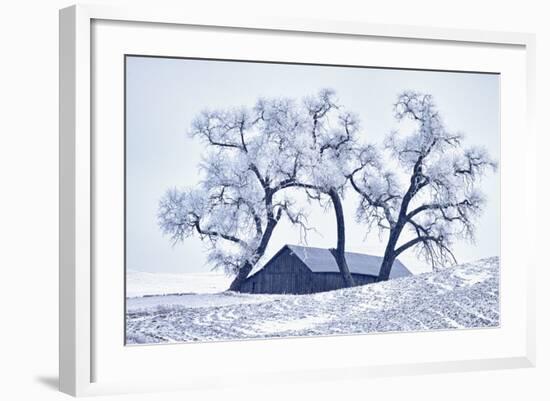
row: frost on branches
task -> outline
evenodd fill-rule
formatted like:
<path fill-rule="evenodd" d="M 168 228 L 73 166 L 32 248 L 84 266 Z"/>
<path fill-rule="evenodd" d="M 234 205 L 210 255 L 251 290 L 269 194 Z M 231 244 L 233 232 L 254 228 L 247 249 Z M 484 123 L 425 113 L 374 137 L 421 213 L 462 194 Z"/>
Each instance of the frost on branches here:
<path fill-rule="evenodd" d="M 473 240 L 476 220 L 484 206 L 484 198 L 478 187 L 480 179 L 488 169 L 496 169 L 497 165 L 483 148 L 463 146 L 463 135 L 448 130 L 431 96 L 411 91 L 402 92 L 394 106 L 395 119 L 399 122 L 413 122 L 414 130 L 406 136 L 394 131 L 386 139 L 383 147 L 358 142 L 359 122 L 357 117 L 339 105 L 332 90 L 325 89 L 300 101 L 286 98 L 259 99 L 254 107 L 204 111 L 193 121 L 190 134 L 204 142 L 206 149 L 201 166 L 202 180 L 196 188 L 169 190 L 161 200 L 158 217 L 161 228 L 175 243 L 193 235 L 199 236 L 207 246 L 210 265 L 236 276 L 229 289 L 237 290 L 264 254 L 277 224 L 286 218 L 306 235 L 310 228 L 306 211 L 298 206 L 297 194 L 306 194 L 309 200 L 332 206 L 337 222 L 337 243 L 332 252 L 347 287 L 354 284 L 345 259 L 345 222 L 342 199 L 349 185 L 360 195 L 356 218 L 367 224 L 367 231 L 377 228 L 388 237 L 379 279 L 388 280 L 395 258 L 411 248 L 435 267 L 455 261 L 451 247 L 457 239 Z"/>
<path fill-rule="evenodd" d="M 447 130 L 431 95 L 408 91 L 399 96 L 394 108 L 395 117 L 398 122 L 409 120 L 413 122 L 415 127 L 412 133 L 404 136 L 395 131 L 386 138 L 383 149 L 364 147 L 357 150 L 357 158 L 361 164 L 349 176 L 351 184 L 361 198 L 357 211 L 357 217 L 371 228 L 377 228 L 382 232 L 389 233 L 380 274 L 380 280 L 388 280 L 394 260 L 403 252 L 413 249 L 435 267 L 456 262 L 451 248 L 457 239 L 473 240 L 476 220 L 484 206 L 484 197 L 477 185 L 487 169 L 497 169 L 497 163 L 492 160 L 485 149 L 477 147 L 463 147 L 463 135 Z"/>
<path fill-rule="evenodd" d="M 253 108 L 238 108 L 223 110 L 204 111 L 193 121 L 190 134 L 204 141 L 206 149 L 201 167 L 203 178 L 197 188 L 168 190 L 160 202 L 158 217 L 161 229 L 176 243 L 192 235 L 198 235 L 208 247 L 208 258 L 211 265 L 235 276 L 229 290 L 237 290 L 264 254 L 274 230 L 281 219 L 287 219 L 306 234 L 309 229 L 306 212 L 299 207 L 293 196 L 298 191 L 306 192 L 309 198 L 321 202 L 328 198 L 333 203 L 338 225 L 338 242 L 334 253 L 346 284 L 354 284 L 344 259 L 345 231 L 341 199 L 355 160 L 352 156 L 357 145 L 358 122 L 356 118 L 336 103 L 334 91 L 322 90 L 318 94 L 299 101 L 285 98 L 259 99 Z"/>

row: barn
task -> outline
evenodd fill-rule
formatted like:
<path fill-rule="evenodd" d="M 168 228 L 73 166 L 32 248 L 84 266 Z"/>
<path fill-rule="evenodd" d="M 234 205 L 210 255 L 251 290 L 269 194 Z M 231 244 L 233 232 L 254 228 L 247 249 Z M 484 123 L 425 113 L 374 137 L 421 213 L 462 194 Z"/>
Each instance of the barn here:
<path fill-rule="evenodd" d="M 332 253 L 328 249 L 290 245 L 285 245 L 259 270 L 251 273 L 241 287 L 241 292 L 249 293 L 294 294 L 306 294 L 334 290 L 344 287 L 344 282 Z M 346 260 L 351 274 L 357 285 L 369 284 L 376 281 L 378 276 L 382 258 L 365 254 L 346 252 Z M 412 275 L 410 271 L 397 259 L 393 266 L 390 279 Z"/>

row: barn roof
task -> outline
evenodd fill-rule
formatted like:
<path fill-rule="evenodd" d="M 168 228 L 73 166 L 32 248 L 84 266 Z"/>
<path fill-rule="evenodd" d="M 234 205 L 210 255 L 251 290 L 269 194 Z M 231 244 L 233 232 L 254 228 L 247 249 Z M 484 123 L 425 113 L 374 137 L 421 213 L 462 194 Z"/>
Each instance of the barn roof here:
<path fill-rule="evenodd" d="M 312 272 L 319 273 L 324 273 L 339 272 L 339 268 L 333 255 L 329 249 L 322 248 L 308 247 L 296 245 L 285 245 L 273 258 L 264 265 L 264 267 L 268 265 L 281 254 L 286 247 L 303 262 Z M 346 260 L 350 273 L 374 276 L 378 277 L 380 268 L 383 257 L 351 252 L 345 252 Z M 395 260 L 390 274 L 390 278 L 397 278 L 411 275 L 411 273 L 399 260 Z M 262 267 L 251 272 L 248 277 L 253 275 L 263 268 Z"/>
<path fill-rule="evenodd" d="M 294 245 L 286 245 L 312 272 L 339 272 L 339 268 L 333 255 L 329 249 L 309 247 Z M 377 276 L 379 275 L 379 271 L 383 258 L 371 255 L 349 252 L 345 252 L 346 260 L 350 273 Z M 396 278 L 411 275 L 410 271 L 397 259 L 392 267 L 390 278 Z"/>

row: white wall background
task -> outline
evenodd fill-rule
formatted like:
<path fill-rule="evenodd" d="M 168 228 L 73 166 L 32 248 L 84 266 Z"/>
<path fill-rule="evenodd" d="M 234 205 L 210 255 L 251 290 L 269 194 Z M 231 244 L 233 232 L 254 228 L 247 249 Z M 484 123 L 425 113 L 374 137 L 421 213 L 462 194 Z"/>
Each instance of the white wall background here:
<path fill-rule="evenodd" d="M 58 32 L 57 9 L 72 4 L 62 0 L 30 0 L 18 2 L 1 2 L 0 15 L 0 265 L 0 399 L 52 400 L 68 398 L 57 392 L 57 346 L 58 178 L 58 91 Z M 546 154 L 549 142 L 544 116 L 550 104 L 546 92 L 550 87 L 550 30 L 545 2 L 532 0 L 506 2 L 470 0 L 447 2 L 432 0 L 353 1 L 343 0 L 336 2 L 281 0 L 266 2 L 240 0 L 180 2 L 156 0 L 156 8 L 177 2 L 190 11 L 211 12 L 226 15 L 246 13 L 259 15 L 268 14 L 306 18 L 329 19 L 481 29 L 534 32 L 538 35 L 537 62 L 538 166 L 538 201 L 540 210 L 547 204 L 548 166 Z M 462 400 L 469 399 L 547 399 L 550 394 L 547 381 L 550 376 L 549 317 L 546 307 L 550 302 L 546 287 L 550 277 L 547 258 L 541 250 L 537 280 L 538 367 L 531 369 L 377 379 L 366 382 L 331 382 L 268 389 L 266 399 L 315 399 L 319 400 L 352 399 Z M 244 393 L 230 389 L 224 392 L 218 390 L 199 394 L 166 393 L 135 396 L 109 397 L 105 399 L 150 400 L 255 399 L 255 391 Z M 539 212 L 538 233 L 527 233 L 542 246 L 547 233 L 548 213 Z M 126 4 L 129 0 L 96 1 L 97 3 Z"/>

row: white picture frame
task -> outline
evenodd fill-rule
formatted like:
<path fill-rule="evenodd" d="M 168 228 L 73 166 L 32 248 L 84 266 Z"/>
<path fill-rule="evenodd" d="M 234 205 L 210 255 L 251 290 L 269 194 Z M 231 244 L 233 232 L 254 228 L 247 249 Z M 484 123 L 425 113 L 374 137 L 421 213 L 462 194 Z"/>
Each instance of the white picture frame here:
<path fill-rule="evenodd" d="M 535 187 L 535 136 L 533 128 L 534 94 L 534 36 L 529 34 L 366 24 L 358 22 L 324 21 L 243 17 L 242 21 L 213 16 L 187 15 L 184 9 L 168 11 L 154 8 L 113 8 L 106 6 L 79 5 L 60 10 L 60 328 L 60 390 L 74 396 L 174 389 L 197 389 L 233 384 L 231 370 L 236 366 L 216 367 L 206 370 L 187 368 L 184 380 L 170 375 L 133 379 L 117 374 L 102 375 L 101 368 L 108 362 L 121 371 L 118 359 L 106 360 L 106 337 L 120 336 L 120 347 L 124 346 L 121 333 L 105 334 L 107 324 L 101 306 L 95 307 L 94 296 L 99 289 L 110 297 L 122 287 L 103 288 L 108 277 L 94 273 L 94 237 L 97 233 L 94 174 L 99 162 L 97 153 L 105 149 L 93 142 L 94 112 L 92 76 L 97 65 L 93 55 L 105 41 L 93 42 L 94 23 L 102 21 L 151 24 L 168 29 L 180 27 L 201 27 L 207 30 L 257 32 L 325 38 L 334 37 L 357 40 L 372 38 L 390 42 L 403 40 L 436 45 L 443 49 L 451 45 L 466 49 L 485 48 L 508 49 L 517 71 L 510 70 L 510 81 L 520 94 L 518 99 L 510 100 L 510 91 L 503 91 L 503 102 L 513 101 L 520 111 L 513 121 L 504 119 L 502 135 L 507 137 L 502 156 L 502 181 L 509 179 L 520 180 L 525 187 Z M 534 253 L 525 238 L 516 251 L 507 250 L 510 263 L 519 259 L 519 251 L 528 256 L 520 262 L 522 273 L 513 290 L 508 291 L 507 270 L 503 270 L 503 315 L 511 303 L 518 305 L 511 313 L 518 319 L 504 319 L 500 328 L 480 334 L 478 339 L 498 344 L 488 352 L 473 350 L 463 358 L 445 356 L 423 359 L 412 353 L 399 358 L 372 357 L 373 362 L 357 358 L 339 359 L 338 353 L 330 350 L 347 343 L 360 347 L 364 337 L 302 339 L 206 344 L 143 347 L 133 355 L 111 357 L 133 360 L 146 357 L 148 362 L 177 357 L 186 346 L 187 358 L 209 357 L 214 352 L 230 357 L 236 353 L 244 356 L 236 374 L 248 370 L 257 382 L 269 384 L 293 381 L 349 377 L 360 379 L 365 377 L 534 366 L 535 358 Z M 513 200 L 522 216 L 512 216 L 503 204 L 502 223 L 509 237 L 503 239 L 503 247 L 521 233 L 512 233 L 522 219 L 534 227 L 535 210 L 528 207 L 528 199 L 517 194 Z M 370 335 L 368 341 L 384 344 L 398 340 L 402 346 L 437 343 L 446 333 L 403 333 L 396 335 Z M 283 344 L 298 354 L 313 355 L 322 347 L 328 347 L 329 351 L 323 363 L 297 363 L 290 370 L 277 358 Z M 519 162 L 513 172 L 506 168 L 508 148 L 516 148 Z M 475 330 L 458 332 L 457 339 L 467 345 L 478 335 Z M 118 27 L 114 43 L 128 43 L 133 35 L 121 33 L 130 26 Z M 252 371 L 245 365 L 261 352 L 265 360 Z M 450 62 L 445 69 L 461 70 L 466 66 Z M 442 68 L 428 60 L 420 68 Z M 522 135 L 514 137 L 510 128 L 521 128 Z M 157 37 L 152 35 L 149 45 L 154 47 Z M 136 34 L 144 25 L 133 25 Z M 96 363 L 98 352 L 104 363 Z M 169 347 L 180 347 L 177 352 L 170 351 Z M 160 29 L 159 35 L 171 34 Z"/>

